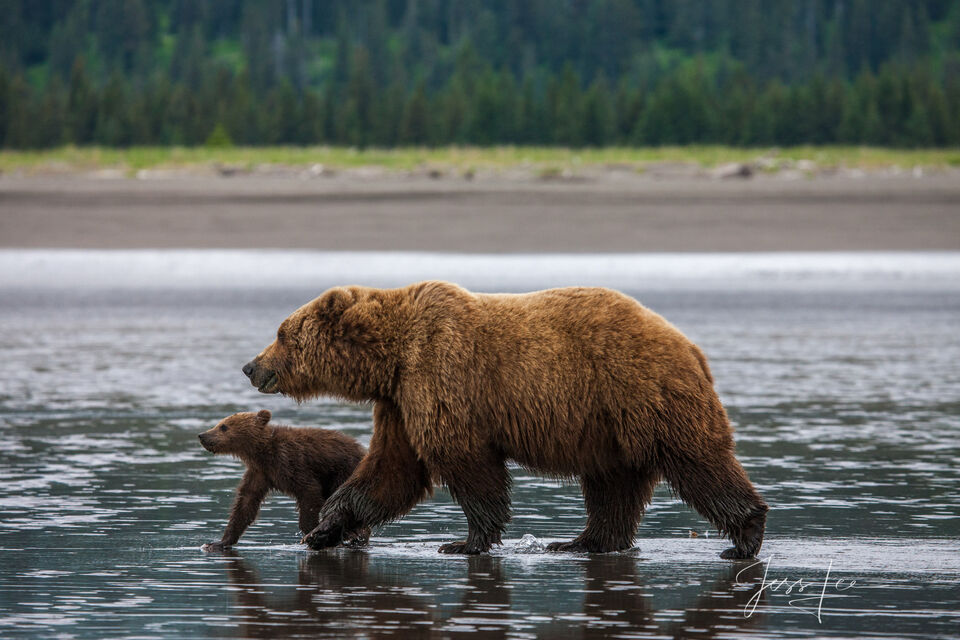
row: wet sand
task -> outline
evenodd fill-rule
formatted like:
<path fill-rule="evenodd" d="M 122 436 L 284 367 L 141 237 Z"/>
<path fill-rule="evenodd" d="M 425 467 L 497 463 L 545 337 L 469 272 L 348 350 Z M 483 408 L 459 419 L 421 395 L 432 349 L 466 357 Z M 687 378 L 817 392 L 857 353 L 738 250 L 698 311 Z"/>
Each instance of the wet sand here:
<path fill-rule="evenodd" d="M 76 176 L 0 177 L 0 246 L 10 248 L 285 248 L 331 250 L 426 251 L 494 253 L 551 252 L 956 250 L 960 248 L 960 181 L 953 172 L 930 176 L 870 174 L 859 178 L 825 177 L 792 180 L 760 176 L 747 180 L 673 179 L 639 176 L 581 180 L 442 179 L 384 175 L 365 179 L 336 177 L 201 176 L 172 179 L 108 179 Z"/>

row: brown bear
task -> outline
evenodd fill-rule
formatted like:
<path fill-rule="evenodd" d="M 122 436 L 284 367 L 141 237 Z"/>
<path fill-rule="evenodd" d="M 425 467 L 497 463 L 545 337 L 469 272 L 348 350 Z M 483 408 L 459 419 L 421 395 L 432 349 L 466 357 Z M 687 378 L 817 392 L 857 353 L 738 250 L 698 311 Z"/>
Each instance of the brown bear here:
<path fill-rule="evenodd" d="M 215 454 L 230 454 L 245 462 L 247 469 L 237 489 L 228 524 L 220 541 L 202 545 L 204 550 L 217 551 L 234 545 L 257 516 L 262 502 L 270 491 L 277 491 L 295 498 L 298 510 L 300 530 L 307 533 L 317 526 L 319 513 L 325 501 L 353 472 L 365 454 L 365 448 L 349 436 L 330 430 L 269 425 L 272 413 L 266 409 L 255 413 L 238 413 L 225 418 L 212 428 L 198 436 L 203 447 Z M 345 542 L 352 546 L 365 545 L 370 530 L 359 525 L 346 536 Z"/>
<path fill-rule="evenodd" d="M 669 322 L 624 294 L 604 288 L 561 288 L 525 294 L 475 294 L 448 282 L 427 282 L 386 290 L 357 286 L 333 288 L 293 313 L 280 326 L 275 340 L 242 370 L 262 393 L 281 393 L 301 401 L 321 394 L 374 403 L 374 427 L 369 452 L 348 481 L 323 505 L 319 525 L 303 539 L 314 549 L 337 545 L 346 531 L 397 519 L 430 493 L 435 482 L 444 483 L 467 517 L 467 539 L 439 547 L 443 553 L 480 553 L 499 541 L 510 516 L 510 477 L 507 460 L 550 476 L 579 478 L 588 515 L 585 529 L 574 541 L 550 544 L 551 551 L 607 552 L 631 548 L 639 521 L 661 478 L 735 544 L 720 555 L 725 558 L 751 558 L 761 547 L 768 508 L 735 457 L 732 430 L 702 351 Z"/>

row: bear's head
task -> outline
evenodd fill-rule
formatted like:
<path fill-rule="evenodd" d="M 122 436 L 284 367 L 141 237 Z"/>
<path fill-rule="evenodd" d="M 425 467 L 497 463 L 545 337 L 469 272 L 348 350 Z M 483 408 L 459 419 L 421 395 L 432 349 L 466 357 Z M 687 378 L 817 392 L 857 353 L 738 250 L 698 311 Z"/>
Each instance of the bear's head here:
<path fill-rule="evenodd" d="M 212 428 L 198 435 L 203 447 L 214 454 L 230 454 L 240 457 L 254 453 L 258 445 L 267 439 L 269 434 L 266 428 L 271 419 L 271 412 L 267 410 L 262 410 L 256 413 L 251 412 L 237 413 L 225 418 Z"/>
<path fill-rule="evenodd" d="M 406 331 L 403 297 L 399 290 L 384 290 L 353 286 L 333 288 L 297 310 L 281 323 L 275 340 L 243 368 L 243 372 L 258 390 L 266 394 L 280 393 L 300 401 L 323 394 L 355 401 L 377 400 L 390 396 L 398 368 L 400 343 Z"/>

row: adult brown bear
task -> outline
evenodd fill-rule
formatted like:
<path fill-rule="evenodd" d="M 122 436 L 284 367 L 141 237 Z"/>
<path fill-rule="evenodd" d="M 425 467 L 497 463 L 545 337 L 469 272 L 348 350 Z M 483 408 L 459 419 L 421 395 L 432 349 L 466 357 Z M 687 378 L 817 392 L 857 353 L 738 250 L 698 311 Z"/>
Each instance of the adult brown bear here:
<path fill-rule="evenodd" d="M 549 545 L 551 550 L 600 552 L 630 549 L 639 521 L 658 481 L 666 478 L 676 493 L 731 539 L 735 546 L 720 554 L 725 558 L 750 558 L 760 550 L 768 508 L 735 458 L 732 431 L 702 352 L 665 319 L 619 292 L 598 288 L 562 288 L 526 294 L 475 294 L 447 282 L 425 282 L 398 289 L 383 290 L 357 286 L 333 288 L 293 313 L 280 325 L 276 340 L 242 370 L 263 393 L 281 393 L 301 401 L 321 394 L 374 403 L 374 429 L 368 453 L 351 476 L 323 506 L 318 526 L 303 539 L 314 549 L 337 545 L 345 532 L 399 518 L 432 491 L 434 482 L 444 482 L 466 515 L 469 527 L 466 540 L 441 546 L 443 553 L 480 553 L 499 543 L 510 514 L 508 459 L 551 476 L 579 477 L 588 515 L 586 528 L 574 541 Z"/>

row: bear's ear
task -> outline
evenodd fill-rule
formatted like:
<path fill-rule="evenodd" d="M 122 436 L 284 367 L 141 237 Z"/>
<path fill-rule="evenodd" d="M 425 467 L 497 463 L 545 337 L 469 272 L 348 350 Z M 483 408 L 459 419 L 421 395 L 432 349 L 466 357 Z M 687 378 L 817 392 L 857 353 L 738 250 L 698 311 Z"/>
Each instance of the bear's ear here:
<path fill-rule="evenodd" d="M 354 298 L 351 292 L 344 288 L 338 287 L 329 290 L 320 298 L 318 311 L 320 315 L 332 321 L 339 319 L 346 309 L 353 305 Z"/>
<path fill-rule="evenodd" d="M 268 410 L 260 410 L 257 414 L 258 421 L 261 425 L 265 425 L 269 423 L 272 417 L 272 413 Z"/>
<path fill-rule="evenodd" d="M 342 336 L 352 342 L 363 345 L 372 345 L 382 341 L 384 325 L 383 306 L 379 299 L 371 297 L 352 306 L 343 313 L 339 323 L 339 329 Z"/>

